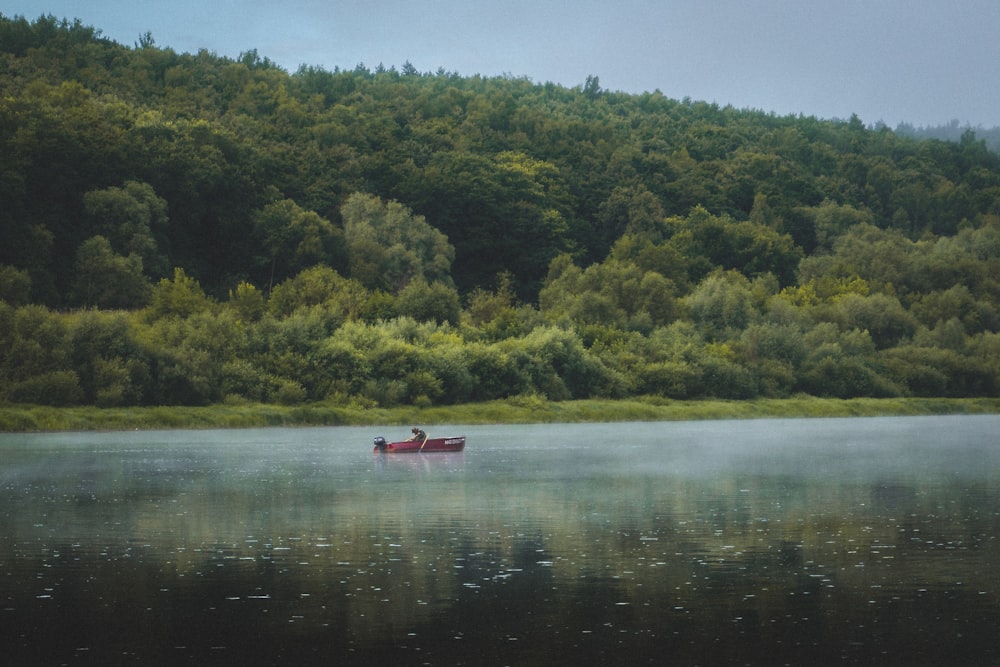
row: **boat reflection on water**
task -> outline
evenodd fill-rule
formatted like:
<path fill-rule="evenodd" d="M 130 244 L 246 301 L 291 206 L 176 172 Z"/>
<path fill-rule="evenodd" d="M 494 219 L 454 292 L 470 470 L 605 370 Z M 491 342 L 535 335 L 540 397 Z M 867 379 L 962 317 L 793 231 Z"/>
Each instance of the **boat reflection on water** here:
<path fill-rule="evenodd" d="M 430 456 L 425 455 L 403 456 L 395 456 L 385 452 L 375 452 L 376 471 L 381 472 L 389 469 L 398 470 L 408 470 L 428 472 L 433 471 L 450 471 L 459 470 L 464 467 L 465 459 L 464 451 L 458 452 L 437 452 Z"/>

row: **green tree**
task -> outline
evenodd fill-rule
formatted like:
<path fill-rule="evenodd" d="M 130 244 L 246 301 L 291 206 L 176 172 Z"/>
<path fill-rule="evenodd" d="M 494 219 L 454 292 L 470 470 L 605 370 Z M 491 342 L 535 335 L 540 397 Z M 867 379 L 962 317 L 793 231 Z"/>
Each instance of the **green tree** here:
<path fill-rule="evenodd" d="M 31 279 L 27 271 L 19 270 L 12 266 L 0 265 L 0 300 L 4 301 L 13 306 L 19 306 L 27 304 L 30 300 Z"/>
<path fill-rule="evenodd" d="M 450 273 L 455 251 L 445 235 L 427 223 L 423 216 L 413 214 L 408 208 L 394 201 L 387 203 L 372 195 L 356 193 L 349 197 L 341 209 L 352 277 L 371 289 L 382 289 L 396 294 L 415 279 L 421 278 L 429 283 L 439 282 L 452 284 Z"/>
<path fill-rule="evenodd" d="M 167 202 L 157 195 L 150 184 L 129 180 L 121 187 L 112 187 L 85 193 L 83 198 L 84 208 L 91 220 L 95 233 L 107 239 L 115 251 L 125 256 L 135 255 L 141 258 L 147 275 L 156 278 L 164 277 L 169 266 L 167 256 L 160 251 L 158 239 L 163 239 L 168 228 Z"/>
<path fill-rule="evenodd" d="M 924 278 L 913 271 L 913 260 L 914 244 L 898 232 L 883 230 L 863 222 L 851 227 L 835 240 L 832 255 L 817 255 L 803 259 L 799 266 L 799 284 L 812 280 L 851 279 L 859 277 L 866 281 L 876 290 L 895 291 L 909 291 L 908 285 L 923 282 Z"/>
<path fill-rule="evenodd" d="M 757 315 L 750 283 L 745 277 L 734 271 L 717 271 L 706 278 L 683 300 L 692 319 L 710 339 L 723 339 L 734 336 L 751 324 Z"/>
<path fill-rule="evenodd" d="M 945 290 L 935 290 L 919 296 L 914 299 L 909 311 L 920 323 L 928 327 L 934 327 L 937 323 L 955 319 L 959 320 L 969 334 L 976 334 L 986 330 L 995 331 L 1000 327 L 1000 315 L 995 306 L 988 301 L 976 298 L 965 284 L 957 284 Z"/>
<path fill-rule="evenodd" d="M 643 184 L 617 186 L 611 193 L 608 199 L 601 205 L 595 225 L 595 233 L 599 236 L 594 245 L 595 251 L 602 254 L 607 252 L 618 239 L 626 233 L 638 238 L 646 239 L 654 243 L 663 242 L 665 210 L 653 194 Z"/>
<path fill-rule="evenodd" d="M 514 313 L 517 302 L 513 289 L 510 273 L 506 272 L 499 276 L 497 288 L 491 292 L 481 288 L 477 288 L 469 295 L 467 309 L 470 322 L 473 326 L 482 326 Z"/>
<path fill-rule="evenodd" d="M 153 289 L 151 303 L 147 311 L 148 316 L 152 319 L 174 316 L 186 319 L 196 313 L 211 309 L 214 303 L 204 292 L 197 280 L 187 275 L 183 269 L 175 267 L 173 281 L 163 278 Z"/>
<path fill-rule="evenodd" d="M 802 332 L 797 326 L 770 322 L 762 322 L 748 326 L 740 336 L 738 347 L 738 355 L 749 370 L 754 373 L 757 379 L 757 393 L 766 396 L 777 397 L 789 395 L 794 389 L 798 372 L 807 355 L 807 350 L 803 341 Z"/>
<path fill-rule="evenodd" d="M 669 241 L 680 253 L 688 258 L 693 281 L 699 280 L 715 267 L 736 270 L 751 278 L 771 273 L 777 277 L 782 285 L 793 284 L 802 253 L 789 236 L 769 227 L 748 221 L 737 222 L 726 216 L 714 216 L 702 207 L 695 207 L 676 234 Z"/>
<path fill-rule="evenodd" d="M 147 357 L 137 342 L 129 322 L 123 314 L 107 314 L 88 311 L 81 314 L 70 329 L 70 343 L 72 347 L 72 363 L 82 391 L 84 402 L 102 407 L 110 407 L 124 405 L 138 405 L 146 401 L 151 388 L 151 373 Z"/>
<path fill-rule="evenodd" d="M 143 273 L 142 258 L 135 254 L 125 257 L 115 254 L 109 242 L 103 236 L 95 236 L 83 243 L 78 250 L 75 266 L 75 276 L 71 297 L 74 303 L 88 307 L 111 308 L 141 308 L 149 302 L 151 295 L 151 288 Z"/>
<path fill-rule="evenodd" d="M 270 292 L 274 285 L 306 268 L 318 264 L 337 265 L 342 241 L 342 233 L 332 223 L 315 212 L 303 209 L 290 199 L 284 199 L 267 205 L 252 216 L 253 236 L 264 254 L 259 258 L 258 265 Z"/>
<path fill-rule="evenodd" d="M 864 397 L 891 397 L 901 394 L 901 388 L 881 373 L 875 345 L 868 331 L 856 329 L 842 332 L 834 323 L 822 322 L 804 334 L 803 339 L 808 354 L 802 365 L 797 384 L 801 390 L 814 395 L 841 398 Z"/>
<path fill-rule="evenodd" d="M 675 297 L 676 289 L 672 282 L 653 271 L 644 271 L 634 263 L 613 258 L 582 270 L 575 266 L 567 254 L 552 261 L 547 280 L 539 295 L 540 310 L 554 320 L 564 315 L 581 324 L 600 324 L 621 329 L 637 328 L 646 329 L 667 324 L 679 315 L 680 307 Z"/>
<path fill-rule="evenodd" d="M 849 205 L 839 205 L 826 198 L 818 207 L 809 208 L 805 210 L 813 225 L 817 247 L 822 250 L 828 251 L 832 249 L 837 238 L 843 235 L 854 226 L 865 224 L 871 226 L 874 222 L 874 217 L 870 211 L 857 209 Z"/>
<path fill-rule="evenodd" d="M 0 301 L 0 310 L 7 312 L 0 324 L 5 326 L 5 344 L 0 351 L 0 395 L 13 402 L 61 406 L 78 404 L 83 398 L 78 378 L 71 365 L 71 350 L 67 327 L 63 318 L 39 306 L 29 305 L 15 309 Z"/>
<path fill-rule="evenodd" d="M 332 268 L 320 265 L 307 269 L 274 288 L 268 306 L 270 312 L 280 317 L 286 317 L 298 310 L 307 310 L 321 306 L 342 319 L 357 319 L 367 312 L 370 306 L 371 294 L 357 280 L 344 278 Z"/>
<path fill-rule="evenodd" d="M 456 248 L 455 277 L 458 287 L 464 291 L 487 284 L 502 272 L 509 271 L 516 280 L 515 288 L 519 298 L 534 300 L 549 262 L 560 253 L 571 250 L 573 223 L 569 216 L 569 195 L 560 170 L 553 163 L 532 158 L 521 152 L 501 151 L 492 157 L 471 152 L 454 150 L 435 153 L 413 186 L 415 205 L 445 233 Z"/>
<path fill-rule="evenodd" d="M 68 359 L 67 330 L 62 319 L 40 306 L 30 305 L 14 309 L 4 304 L 7 315 L 4 322 L 5 344 L 0 350 L 0 359 L 2 359 L 3 377 L 6 382 L 14 382 L 44 373 L 69 369 Z"/>
<path fill-rule="evenodd" d="M 418 321 L 432 321 L 440 324 L 447 323 L 457 326 L 460 322 L 461 306 L 459 295 L 453 287 L 439 282 L 429 284 L 419 278 L 410 282 L 399 292 L 396 302 L 396 306 L 400 315 L 409 316 Z"/>
<path fill-rule="evenodd" d="M 847 294 L 835 300 L 833 306 L 833 315 L 840 325 L 841 329 L 847 331 L 854 329 L 868 332 L 877 349 L 884 349 L 898 344 L 915 333 L 916 323 L 913 317 L 902 305 L 896 297 L 880 293 L 867 296 L 856 294 Z"/>
<path fill-rule="evenodd" d="M 252 284 L 242 280 L 235 290 L 229 290 L 229 303 L 237 312 L 242 320 L 248 322 L 254 322 L 260 319 L 266 311 L 267 305 L 263 294 Z"/>

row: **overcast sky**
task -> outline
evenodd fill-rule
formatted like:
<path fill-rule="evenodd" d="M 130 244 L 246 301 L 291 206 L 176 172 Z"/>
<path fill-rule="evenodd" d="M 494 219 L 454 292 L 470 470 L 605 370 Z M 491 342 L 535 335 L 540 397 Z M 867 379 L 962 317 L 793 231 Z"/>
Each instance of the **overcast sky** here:
<path fill-rule="evenodd" d="M 1000 126 L 1000 0 L 496 0 L 114 0 L 2 0 L 0 11 L 6 16 L 77 18 L 118 42 L 132 47 L 148 30 L 158 46 L 190 53 L 203 48 L 232 59 L 251 48 L 292 73 L 302 64 L 351 70 L 359 63 L 400 67 L 409 60 L 421 73 L 443 69 L 465 76 L 506 74 L 573 87 L 595 74 L 604 88 L 632 93 L 659 90 L 665 95 L 788 114 L 847 119 L 855 112 L 864 123 L 939 125 L 956 119 L 963 125 Z"/>

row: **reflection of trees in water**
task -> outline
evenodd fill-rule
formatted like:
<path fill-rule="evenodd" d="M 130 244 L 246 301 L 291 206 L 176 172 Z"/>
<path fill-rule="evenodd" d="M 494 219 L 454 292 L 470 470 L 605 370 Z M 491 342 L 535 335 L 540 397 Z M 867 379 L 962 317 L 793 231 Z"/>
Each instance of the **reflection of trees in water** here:
<path fill-rule="evenodd" d="M 252 659 L 255 649 L 302 657 L 322 650 L 398 660 L 416 645 L 438 660 L 469 655 L 490 663 L 514 655 L 542 665 L 556 644 L 569 660 L 614 663 L 617 645 L 644 657 L 663 650 L 700 660 L 762 656 L 769 646 L 775 661 L 826 656 L 817 647 L 839 645 L 842 657 L 865 656 L 879 633 L 911 644 L 910 653 L 947 659 L 956 642 L 934 643 L 926 628 L 968 638 L 968 658 L 987 645 L 984 628 L 969 621 L 971 611 L 1000 608 L 993 566 L 1000 554 L 1000 496 L 985 482 L 946 493 L 918 479 L 817 485 L 793 477 L 733 478 L 612 478 L 581 487 L 556 481 L 510 485 L 501 480 L 471 490 L 464 484 L 400 484 L 341 491 L 292 481 L 256 488 L 187 485 L 171 498 L 158 491 L 118 512 L 113 497 L 90 493 L 78 503 L 39 495 L 9 499 L 14 510 L 0 518 L 0 562 L 16 563 L 25 583 L 9 604 L 25 611 L 5 635 L 45 641 L 49 619 L 84 629 L 67 635 L 84 647 L 88 637 L 107 637 L 109 627 L 161 638 L 167 656 L 183 636 L 188 656 L 211 658 L 211 645 Z M 78 527 L 79 539 L 46 545 L 37 524 L 40 517 Z M 44 610 L 33 599 L 40 589 L 52 588 L 53 604 Z M 694 644 L 715 651 L 696 657 Z"/>

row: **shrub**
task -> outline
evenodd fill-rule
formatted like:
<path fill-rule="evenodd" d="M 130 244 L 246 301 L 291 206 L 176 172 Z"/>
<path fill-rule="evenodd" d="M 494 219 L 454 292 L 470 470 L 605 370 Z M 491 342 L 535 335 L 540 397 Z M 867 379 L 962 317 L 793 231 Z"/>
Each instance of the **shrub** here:
<path fill-rule="evenodd" d="M 675 399 L 685 399 L 693 397 L 694 389 L 703 386 L 702 369 L 683 361 L 663 361 L 643 365 L 636 370 L 637 378 L 637 394 L 652 394 Z"/>
<path fill-rule="evenodd" d="M 803 390 L 814 395 L 837 398 L 871 397 L 878 398 L 899 396 L 902 392 L 899 387 L 886 378 L 882 376 L 860 359 L 852 357 L 838 358 L 831 356 L 826 356 L 807 367 L 801 377 L 800 385 Z"/>
<path fill-rule="evenodd" d="M 290 380 L 285 379 L 279 380 L 277 389 L 274 394 L 273 399 L 276 402 L 283 405 L 296 405 L 305 401 L 307 397 L 306 390 L 297 382 Z"/>
<path fill-rule="evenodd" d="M 55 371 L 26 379 L 12 386 L 8 396 L 10 401 L 17 403 L 26 403 L 59 407 L 65 407 L 79 404 L 84 399 L 84 393 L 80 387 L 76 373 L 72 371 Z"/>
<path fill-rule="evenodd" d="M 456 326 L 460 323 L 461 311 L 461 304 L 459 296 L 455 289 L 440 282 L 428 283 L 421 279 L 415 279 L 400 291 L 396 300 L 396 308 L 399 314 L 423 322 L 449 323 Z"/>

